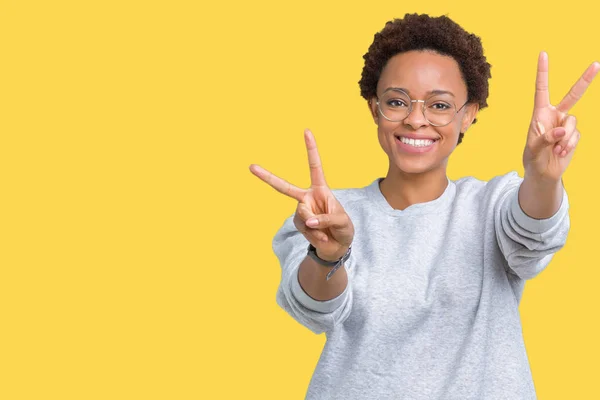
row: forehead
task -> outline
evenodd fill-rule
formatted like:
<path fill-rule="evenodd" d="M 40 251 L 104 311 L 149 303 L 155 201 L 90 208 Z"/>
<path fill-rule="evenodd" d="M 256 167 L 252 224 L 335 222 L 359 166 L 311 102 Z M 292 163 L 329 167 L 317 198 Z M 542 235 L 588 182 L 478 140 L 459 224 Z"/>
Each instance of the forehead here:
<path fill-rule="evenodd" d="M 456 98 L 467 98 L 467 87 L 461 75 L 458 63 L 452 57 L 446 56 L 430 51 L 410 51 L 398 54 L 389 59 L 381 74 L 377 87 L 377 92 L 380 96 L 388 87 L 406 88 L 412 98 L 421 98 L 434 90 L 442 90 L 452 92 Z"/>

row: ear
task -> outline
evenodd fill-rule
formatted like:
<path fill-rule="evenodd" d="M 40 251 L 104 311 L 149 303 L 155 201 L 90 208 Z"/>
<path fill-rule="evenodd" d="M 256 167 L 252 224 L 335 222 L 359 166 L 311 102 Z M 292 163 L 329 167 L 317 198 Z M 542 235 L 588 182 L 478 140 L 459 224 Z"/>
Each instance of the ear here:
<path fill-rule="evenodd" d="M 469 127 L 470 127 L 477 115 L 479 110 L 479 104 L 477 103 L 471 103 L 466 106 L 465 107 L 465 113 L 462 119 L 461 128 L 461 133 L 465 133 Z"/>
<path fill-rule="evenodd" d="M 378 107 L 376 101 L 376 97 L 372 96 L 367 102 L 367 106 L 368 104 L 369 111 L 376 125 L 378 125 L 379 117 Z"/>

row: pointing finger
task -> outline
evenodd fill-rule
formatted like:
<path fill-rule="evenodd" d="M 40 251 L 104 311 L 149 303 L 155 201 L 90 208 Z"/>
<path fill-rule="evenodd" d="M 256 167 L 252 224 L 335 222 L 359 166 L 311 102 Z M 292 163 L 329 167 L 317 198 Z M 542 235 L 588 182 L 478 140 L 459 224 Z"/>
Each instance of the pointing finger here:
<path fill-rule="evenodd" d="M 572 87 L 565 97 L 562 100 L 557 107 L 558 110 L 567 113 L 577 102 L 583 95 L 600 69 L 600 63 L 595 62 L 590 65 L 576 83 Z"/>
<path fill-rule="evenodd" d="M 250 167 L 250 171 L 256 176 L 279 192 L 298 201 L 302 201 L 307 190 L 301 189 L 282 179 L 261 167 L 253 163 Z"/>
<path fill-rule="evenodd" d="M 540 52 L 538 60 L 537 74 L 536 79 L 536 92 L 534 102 L 534 108 L 542 108 L 546 107 L 550 105 L 548 85 L 548 55 L 544 52 Z"/>
<path fill-rule="evenodd" d="M 317 148 L 316 141 L 312 133 L 309 129 L 305 129 L 305 136 L 304 134 L 308 154 L 308 158 L 310 170 L 311 182 L 311 186 L 326 186 L 326 183 L 319 154 Z"/>

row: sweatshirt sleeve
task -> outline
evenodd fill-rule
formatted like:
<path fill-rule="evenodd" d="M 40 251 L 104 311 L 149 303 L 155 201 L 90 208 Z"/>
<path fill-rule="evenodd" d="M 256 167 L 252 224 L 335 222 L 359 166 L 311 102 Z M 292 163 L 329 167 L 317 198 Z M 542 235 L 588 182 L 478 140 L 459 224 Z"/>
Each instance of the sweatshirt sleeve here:
<path fill-rule="evenodd" d="M 570 225 L 568 197 L 564 188 L 562 201 L 559 209 L 552 217 L 545 219 L 536 219 L 529 216 L 522 210 L 518 200 L 518 192 L 523 179 L 513 172 L 505 178 L 509 181 L 500 192 L 500 197 L 494 211 L 494 218 L 496 235 L 499 246 L 508 264 L 508 272 L 516 275 L 523 279 L 532 279 L 545 269 L 555 253 L 565 245 Z"/>
<path fill-rule="evenodd" d="M 348 276 L 348 283 L 344 292 L 334 299 L 323 301 L 313 299 L 303 290 L 298 281 L 298 272 L 300 264 L 306 256 L 309 242 L 296 228 L 293 222 L 293 215 L 287 219 L 274 237 L 272 245 L 281 267 L 282 272 L 280 284 L 277 291 L 276 298 L 277 304 L 282 308 L 298 322 L 316 334 L 333 330 L 335 326 L 343 322 L 349 315 L 352 304 L 352 295 L 350 267 L 352 255 L 345 265 Z"/>

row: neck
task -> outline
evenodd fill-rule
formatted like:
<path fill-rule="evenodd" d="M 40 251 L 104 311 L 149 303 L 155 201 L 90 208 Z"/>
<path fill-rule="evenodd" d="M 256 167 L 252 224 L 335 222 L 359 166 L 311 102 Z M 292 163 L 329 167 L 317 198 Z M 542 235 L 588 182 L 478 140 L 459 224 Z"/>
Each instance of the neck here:
<path fill-rule="evenodd" d="M 389 169 L 387 176 L 380 182 L 380 189 L 383 195 L 392 208 L 402 210 L 414 204 L 429 202 L 439 198 L 444 192 L 448 185 L 448 181 L 445 168 L 441 168 L 433 171 L 429 171 L 425 173 L 407 173 L 402 171 Z"/>

